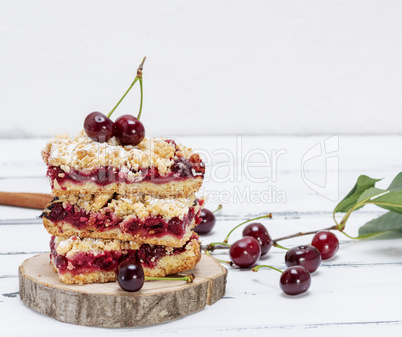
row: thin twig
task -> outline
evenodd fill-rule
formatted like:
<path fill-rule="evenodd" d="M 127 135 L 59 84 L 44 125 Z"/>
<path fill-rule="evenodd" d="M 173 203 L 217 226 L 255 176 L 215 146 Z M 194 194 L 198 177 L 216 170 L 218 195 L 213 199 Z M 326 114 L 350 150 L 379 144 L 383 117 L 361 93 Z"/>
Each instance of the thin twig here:
<path fill-rule="evenodd" d="M 278 238 L 273 240 L 273 245 L 274 245 L 279 241 L 280 241 L 284 240 L 301 236 L 316 234 L 318 232 L 322 230 L 336 230 L 338 229 L 336 225 L 330 227 L 318 230 L 311 231 L 307 232 L 300 232 L 290 235 Z"/>

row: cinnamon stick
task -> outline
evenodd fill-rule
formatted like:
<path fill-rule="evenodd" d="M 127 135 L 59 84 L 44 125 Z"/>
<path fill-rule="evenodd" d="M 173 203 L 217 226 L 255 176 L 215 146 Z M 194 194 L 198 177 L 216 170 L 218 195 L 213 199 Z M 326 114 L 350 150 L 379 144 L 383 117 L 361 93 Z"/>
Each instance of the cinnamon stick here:
<path fill-rule="evenodd" d="M 38 209 L 44 209 L 46 206 L 53 198 L 50 194 L 36 193 L 30 193 L 8 192 L 0 192 L 0 205 L 14 206 L 19 207 Z"/>

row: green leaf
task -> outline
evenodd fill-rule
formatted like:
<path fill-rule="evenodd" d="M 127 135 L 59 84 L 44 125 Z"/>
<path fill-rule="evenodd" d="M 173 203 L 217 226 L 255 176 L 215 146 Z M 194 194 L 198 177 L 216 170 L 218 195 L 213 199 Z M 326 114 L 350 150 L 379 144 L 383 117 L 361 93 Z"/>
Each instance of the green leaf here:
<path fill-rule="evenodd" d="M 397 230 L 393 231 L 388 231 L 377 235 L 372 238 L 378 240 L 391 239 L 398 239 L 402 238 L 402 230 Z"/>
<path fill-rule="evenodd" d="M 340 212 L 345 213 L 349 211 L 356 203 L 362 194 L 367 190 L 374 187 L 376 182 L 382 179 L 374 179 L 369 177 L 365 175 L 360 175 L 354 187 L 346 196 L 335 208 L 334 212 Z"/>
<path fill-rule="evenodd" d="M 402 234 L 402 214 L 391 212 L 389 212 L 381 216 L 366 223 L 366 224 L 359 228 L 359 237 L 367 237 L 371 235 L 380 235 L 384 238 L 383 234 L 387 233 L 388 234 L 393 233 L 394 237 L 398 237 L 401 231 Z"/>
<path fill-rule="evenodd" d="M 390 185 L 387 189 L 387 190 L 392 191 L 402 191 L 402 172 L 400 172 L 393 180 Z"/>
<path fill-rule="evenodd" d="M 382 208 L 398 213 L 402 213 L 402 191 L 398 191 L 396 192 L 390 192 L 386 194 L 380 196 L 371 200 L 369 203 L 374 204 Z"/>
<path fill-rule="evenodd" d="M 375 187 L 373 187 L 366 190 L 361 194 L 356 203 L 357 204 L 362 203 L 360 202 L 366 201 L 374 197 L 374 196 L 378 196 L 387 192 L 387 190 L 380 189 Z M 358 209 L 357 207 L 356 209 Z"/>

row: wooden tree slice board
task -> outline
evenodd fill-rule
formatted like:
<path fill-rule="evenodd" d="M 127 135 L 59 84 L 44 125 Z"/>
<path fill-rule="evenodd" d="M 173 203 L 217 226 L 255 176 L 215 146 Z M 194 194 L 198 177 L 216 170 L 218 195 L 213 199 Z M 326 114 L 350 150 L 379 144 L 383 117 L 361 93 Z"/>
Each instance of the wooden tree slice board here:
<path fill-rule="evenodd" d="M 41 254 L 25 260 L 19 268 L 19 277 L 20 297 L 27 306 L 43 314 L 64 322 L 81 325 L 114 328 L 123 327 L 145 326 L 164 322 L 185 316 L 203 309 L 207 304 L 211 305 L 224 296 L 227 276 L 227 270 L 217 260 L 210 256 L 204 254 L 200 261 L 192 271 L 184 272 L 179 274 L 187 274 L 192 273 L 196 276 L 192 284 L 181 281 L 146 281 L 140 291 L 133 293 L 123 291 L 116 282 L 81 285 L 67 285 L 58 280 L 58 276 L 49 264 L 49 254 Z"/>

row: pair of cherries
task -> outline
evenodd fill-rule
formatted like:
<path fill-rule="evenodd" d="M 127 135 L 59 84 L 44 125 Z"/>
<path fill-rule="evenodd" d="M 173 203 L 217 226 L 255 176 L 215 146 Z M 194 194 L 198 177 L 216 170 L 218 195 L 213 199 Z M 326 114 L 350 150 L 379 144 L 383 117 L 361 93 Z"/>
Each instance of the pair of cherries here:
<path fill-rule="evenodd" d="M 84 129 L 87 135 L 93 140 L 100 143 L 106 142 L 114 136 L 118 138 L 122 145 L 132 145 L 134 146 L 140 143 L 145 137 L 145 128 L 139 119 L 131 115 L 123 115 L 117 118 L 115 122 L 102 113 L 100 112 L 91 112 L 86 118 L 84 122 Z"/>
<path fill-rule="evenodd" d="M 106 142 L 114 136 L 119 139 L 122 145 L 138 145 L 145 137 L 145 129 L 143 125 L 139 120 L 141 115 L 143 103 L 143 96 L 142 73 L 144 63 L 146 58 L 144 57 L 137 70 L 137 75 L 123 96 L 110 112 L 107 116 L 100 112 L 91 112 L 86 118 L 84 122 L 84 129 L 87 135 L 93 140 L 100 143 Z M 123 115 L 117 118 L 114 123 L 110 118 L 112 114 L 132 88 L 137 81 L 140 83 L 141 97 L 139 112 L 137 117 L 130 115 Z"/>

